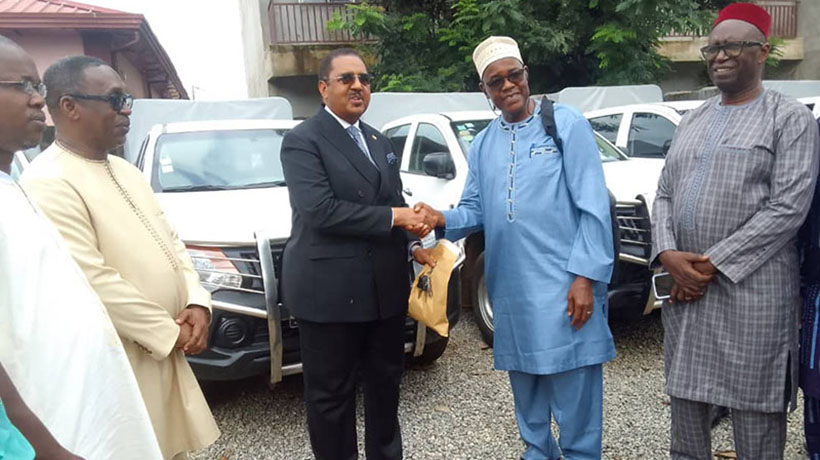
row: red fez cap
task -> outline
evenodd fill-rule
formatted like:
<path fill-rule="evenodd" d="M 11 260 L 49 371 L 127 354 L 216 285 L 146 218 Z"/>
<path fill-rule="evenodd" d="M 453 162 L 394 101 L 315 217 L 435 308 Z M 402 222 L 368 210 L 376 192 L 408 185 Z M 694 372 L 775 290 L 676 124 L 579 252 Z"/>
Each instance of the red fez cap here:
<path fill-rule="evenodd" d="M 761 7 L 757 5 L 749 3 L 733 3 L 721 10 L 713 26 L 713 28 L 725 20 L 734 19 L 743 21 L 751 24 L 758 28 L 763 33 L 766 38 L 768 38 L 771 25 L 771 17 L 767 11 Z"/>

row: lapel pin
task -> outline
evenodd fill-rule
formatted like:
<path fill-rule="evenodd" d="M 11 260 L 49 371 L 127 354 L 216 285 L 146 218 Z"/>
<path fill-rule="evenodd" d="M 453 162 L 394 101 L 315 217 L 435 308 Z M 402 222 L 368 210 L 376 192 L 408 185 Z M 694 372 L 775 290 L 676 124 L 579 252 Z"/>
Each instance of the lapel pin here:
<path fill-rule="evenodd" d="M 372 139 L 375 140 L 378 138 L 374 135 L 371 135 Z"/>

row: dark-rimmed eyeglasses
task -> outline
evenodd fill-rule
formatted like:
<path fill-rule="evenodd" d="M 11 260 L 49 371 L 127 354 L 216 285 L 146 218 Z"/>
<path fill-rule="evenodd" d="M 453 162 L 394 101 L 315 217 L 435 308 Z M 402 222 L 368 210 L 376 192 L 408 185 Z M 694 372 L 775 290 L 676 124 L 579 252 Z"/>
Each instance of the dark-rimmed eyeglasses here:
<path fill-rule="evenodd" d="M 335 77 L 329 77 L 323 80 L 327 83 L 331 80 L 334 80 L 341 83 L 345 85 L 352 85 L 354 81 L 357 77 L 359 81 L 363 86 L 370 86 L 371 83 L 375 75 L 368 73 L 360 73 L 356 74 L 351 72 L 347 72 Z"/>
<path fill-rule="evenodd" d="M 730 42 L 720 45 L 711 45 L 705 46 L 700 49 L 701 53 L 706 60 L 711 60 L 717 57 L 720 52 L 723 51 L 727 58 L 732 59 L 736 58 L 741 55 L 744 49 L 748 47 L 757 46 L 763 47 L 765 43 L 754 41 L 739 41 L 737 42 Z"/>
<path fill-rule="evenodd" d="M 516 69 L 510 72 L 505 76 L 496 77 L 485 83 L 489 88 L 493 90 L 497 90 L 501 89 L 503 85 L 505 80 L 509 80 L 512 84 L 520 84 L 524 79 L 527 68 L 523 66 L 522 68 Z"/>
<path fill-rule="evenodd" d="M 101 101 L 109 103 L 111 107 L 114 111 L 119 113 L 126 109 L 131 109 L 133 104 L 134 99 L 132 95 L 126 93 L 124 94 L 114 94 L 106 96 L 98 95 L 93 95 L 74 93 L 64 95 L 77 99 Z"/>
<path fill-rule="evenodd" d="M 44 98 L 46 97 L 47 93 L 47 89 L 45 85 L 41 82 L 36 84 L 31 81 L 27 80 L 23 80 L 19 81 L 0 81 L 0 85 L 11 86 L 16 86 L 21 88 L 23 92 L 24 92 L 30 96 L 34 96 L 36 94 Z"/>

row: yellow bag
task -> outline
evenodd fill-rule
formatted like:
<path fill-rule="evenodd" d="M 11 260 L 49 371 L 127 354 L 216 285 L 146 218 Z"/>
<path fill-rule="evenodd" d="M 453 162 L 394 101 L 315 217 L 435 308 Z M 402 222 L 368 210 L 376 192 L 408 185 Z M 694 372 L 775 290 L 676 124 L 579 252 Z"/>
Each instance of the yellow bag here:
<path fill-rule="evenodd" d="M 433 249 L 432 253 L 436 260 L 436 267 L 424 266 L 414 281 L 409 300 L 409 315 L 414 319 L 422 323 L 443 337 L 449 337 L 449 324 L 447 316 L 447 302 L 448 286 L 451 274 L 460 254 L 460 249 L 450 241 L 442 239 Z"/>

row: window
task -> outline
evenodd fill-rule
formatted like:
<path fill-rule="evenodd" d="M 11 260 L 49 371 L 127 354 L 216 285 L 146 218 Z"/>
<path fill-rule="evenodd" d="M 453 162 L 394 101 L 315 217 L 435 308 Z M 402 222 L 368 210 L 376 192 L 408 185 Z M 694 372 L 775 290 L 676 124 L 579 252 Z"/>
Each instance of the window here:
<path fill-rule="evenodd" d="M 677 126 L 664 117 L 653 113 L 636 112 L 633 116 L 627 144 L 627 149 L 630 156 L 641 157 L 664 158 L 670 146 L 676 127 Z"/>
<path fill-rule="evenodd" d="M 623 114 L 614 114 L 612 115 L 603 116 L 590 119 L 589 121 L 593 129 L 602 135 L 606 139 L 614 144 L 616 143 L 618 132 Z"/>
<path fill-rule="evenodd" d="M 465 159 L 475 137 L 493 120 L 489 119 L 485 119 L 481 120 L 470 120 L 466 121 L 452 122 L 451 125 L 463 151 Z"/>
<path fill-rule="evenodd" d="M 283 186 L 284 176 L 280 159 L 280 149 L 286 130 L 264 129 L 253 129 L 249 130 L 221 130 L 177 133 L 167 133 L 159 136 L 155 147 L 152 176 L 152 185 L 155 192 L 238 189 Z"/>
<path fill-rule="evenodd" d="M 425 123 L 420 123 L 418 127 L 412 148 L 408 170 L 410 172 L 424 174 L 423 163 L 424 158 L 427 154 L 437 152 L 449 152 L 444 138 L 440 131 L 433 125 Z"/>
<path fill-rule="evenodd" d="M 397 157 L 401 159 L 403 154 L 410 126 L 409 123 L 405 125 L 402 125 L 386 130 L 384 134 L 390 141 L 394 150 L 392 151 Z"/>
<path fill-rule="evenodd" d="M 619 151 L 617 147 L 605 140 L 603 136 L 598 133 L 595 133 L 595 138 L 599 153 L 602 162 L 607 162 L 624 160 L 626 159 L 623 154 Z"/>

